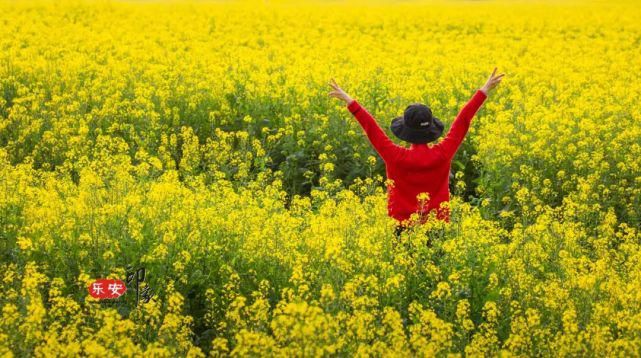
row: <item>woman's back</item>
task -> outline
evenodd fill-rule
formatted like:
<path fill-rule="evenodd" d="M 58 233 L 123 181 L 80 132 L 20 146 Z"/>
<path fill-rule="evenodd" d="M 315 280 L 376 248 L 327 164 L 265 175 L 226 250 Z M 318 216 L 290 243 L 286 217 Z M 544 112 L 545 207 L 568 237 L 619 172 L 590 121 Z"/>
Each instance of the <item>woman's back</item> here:
<path fill-rule="evenodd" d="M 409 149 L 405 149 L 396 162 L 386 163 L 387 177 L 393 185 L 388 185 L 388 214 L 400 221 L 407 219 L 415 212 L 427 214 L 430 210 L 438 208 L 441 203 L 449 200 L 449 177 L 451 161 L 444 156 L 440 145 L 430 146 L 424 144 L 412 144 Z M 417 197 L 422 193 L 427 193 L 428 197 L 421 202 Z M 438 212 L 438 217 L 444 219 L 448 217 L 447 213 Z"/>

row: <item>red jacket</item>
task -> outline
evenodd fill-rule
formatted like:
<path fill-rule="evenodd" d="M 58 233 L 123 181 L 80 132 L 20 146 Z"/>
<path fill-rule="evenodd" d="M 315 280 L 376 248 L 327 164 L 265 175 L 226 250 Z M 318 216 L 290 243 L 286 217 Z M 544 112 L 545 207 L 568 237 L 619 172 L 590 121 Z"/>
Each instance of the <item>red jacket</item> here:
<path fill-rule="evenodd" d="M 400 222 L 410 218 L 411 214 L 416 212 L 421 215 L 421 223 L 425 222 L 428 212 L 434 209 L 438 218 L 449 222 L 450 211 L 447 207 L 440 208 L 441 203 L 449 201 L 449 175 L 452 160 L 464 138 L 469 128 L 471 120 L 487 96 L 478 89 L 471 99 L 460 111 L 444 139 L 435 145 L 429 144 L 411 144 L 410 148 L 405 148 L 392 142 L 370 114 L 355 100 L 346 106 L 359 122 L 373 146 L 385 163 L 387 177 L 390 181 L 387 186 L 388 196 L 388 214 Z M 418 193 L 427 193 L 429 198 L 420 209 L 417 197 Z"/>

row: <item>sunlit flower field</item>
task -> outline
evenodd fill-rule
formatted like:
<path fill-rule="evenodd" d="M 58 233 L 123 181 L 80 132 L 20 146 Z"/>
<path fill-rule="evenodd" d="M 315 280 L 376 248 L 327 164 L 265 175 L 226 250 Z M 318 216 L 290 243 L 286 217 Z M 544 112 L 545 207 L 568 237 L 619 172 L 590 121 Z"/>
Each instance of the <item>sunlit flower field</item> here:
<path fill-rule="evenodd" d="M 15 1 L 0 0 L 0 355 L 5 356 L 307 356 L 641 356 L 641 5 L 637 2 L 528 1 L 224 2 Z M 384 165 L 345 106 L 327 96 L 332 77 L 371 112 L 389 135 L 388 123 L 413 101 L 428 104 L 448 128 L 461 106 L 481 86 L 495 65 L 507 76 L 482 107 L 452 165 L 452 222 L 431 220 L 394 240 L 394 221 L 387 216 Z M 116 300 L 98 300 L 89 294 L 89 286 L 98 278 L 125 280 L 131 267 L 146 269 L 145 280 Z M 152 293 L 150 300 L 139 300 L 144 288 Z"/>

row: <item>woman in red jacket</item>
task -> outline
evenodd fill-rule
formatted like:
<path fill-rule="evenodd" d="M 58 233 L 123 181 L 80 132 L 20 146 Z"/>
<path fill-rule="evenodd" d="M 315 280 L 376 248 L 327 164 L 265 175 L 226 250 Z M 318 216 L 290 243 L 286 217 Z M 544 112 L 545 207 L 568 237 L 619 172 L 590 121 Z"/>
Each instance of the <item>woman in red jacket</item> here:
<path fill-rule="evenodd" d="M 440 137 L 444 128 L 443 122 L 432 115 L 430 108 L 422 104 L 411 104 L 405 110 L 404 115 L 391 121 L 390 130 L 399 138 L 410 143 L 409 149 L 393 143 L 370 114 L 355 100 L 339 87 L 333 79 L 330 84 L 333 89 L 328 95 L 345 101 L 348 109 L 357 119 L 371 143 L 385 163 L 388 182 L 388 214 L 399 222 L 396 232 L 397 236 L 411 224 L 410 217 L 413 213 L 419 213 L 420 223 L 425 223 L 430 211 L 435 210 L 437 218 L 449 222 L 449 196 L 449 176 L 452 159 L 462 142 L 469 128 L 472 118 L 487 97 L 488 93 L 500 83 L 504 74 L 496 75 L 496 67 L 484 86 L 477 90 L 470 100 L 460 111 L 444 139 L 437 144 L 427 145 Z M 427 200 L 421 200 L 420 194 L 427 195 Z"/>

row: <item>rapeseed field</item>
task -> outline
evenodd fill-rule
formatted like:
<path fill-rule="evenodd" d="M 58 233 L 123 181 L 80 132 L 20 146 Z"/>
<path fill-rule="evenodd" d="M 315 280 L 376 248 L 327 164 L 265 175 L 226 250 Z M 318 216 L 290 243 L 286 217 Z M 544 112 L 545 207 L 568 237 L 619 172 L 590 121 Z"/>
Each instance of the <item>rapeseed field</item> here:
<path fill-rule="evenodd" d="M 319 2 L 93 1 L 0 1 L 0 355 L 5 356 L 193 356 L 641 356 L 641 22 L 641 4 L 635 1 L 433 1 Z M 345 106 L 327 96 L 329 78 L 334 78 L 374 116 L 389 135 L 389 122 L 411 102 L 427 103 L 447 126 L 496 65 L 507 77 L 479 111 L 452 164 L 452 222 L 431 220 L 394 239 L 394 220 L 386 215 L 385 166 Z M 118 300 L 98 300 L 87 291 L 98 278 L 126 281 L 144 271 Z"/>

